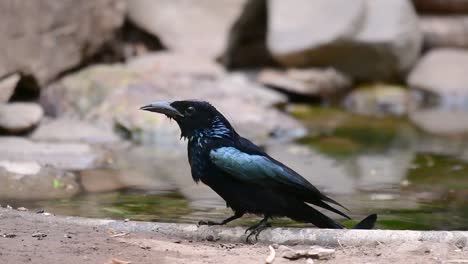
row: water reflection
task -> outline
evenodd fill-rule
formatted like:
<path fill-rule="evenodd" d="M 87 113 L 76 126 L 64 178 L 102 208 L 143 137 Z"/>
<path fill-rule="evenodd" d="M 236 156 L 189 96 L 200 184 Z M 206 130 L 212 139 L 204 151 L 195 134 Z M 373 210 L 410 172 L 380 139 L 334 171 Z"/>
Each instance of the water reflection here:
<path fill-rule="evenodd" d="M 365 117 L 346 113 L 336 109 L 294 107 L 288 110 L 306 123 L 310 131 L 309 135 L 295 143 L 275 143 L 264 146 L 271 155 L 296 170 L 315 185 L 341 202 L 349 208 L 353 217 L 360 219 L 373 211 L 381 215 L 377 227 L 396 229 L 468 229 L 468 141 L 462 137 L 452 138 L 433 136 L 424 133 L 411 125 L 405 119 L 386 117 Z M 150 146 L 142 146 L 121 150 L 115 157 L 114 162 L 110 168 L 79 172 L 80 182 L 85 192 L 72 198 L 29 202 L 15 200 L 1 201 L 16 206 L 24 206 L 32 209 L 39 208 L 58 214 L 154 221 L 195 222 L 201 219 L 221 219 L 230 214 L 230 210 L 225 208 L 225 202 L 210 189 L 202 184 L 195 184 L 189 174 L 185 146 L 182 144 L 176 148 L 156 149 Z M 276 219 L 276 225 L 305 226 L 285 219 Z M 247 217 L 233 224 L 247 225 L 258 219 Z M 356 222 L 348 221 L 346 225 L 350 226 Z"/>

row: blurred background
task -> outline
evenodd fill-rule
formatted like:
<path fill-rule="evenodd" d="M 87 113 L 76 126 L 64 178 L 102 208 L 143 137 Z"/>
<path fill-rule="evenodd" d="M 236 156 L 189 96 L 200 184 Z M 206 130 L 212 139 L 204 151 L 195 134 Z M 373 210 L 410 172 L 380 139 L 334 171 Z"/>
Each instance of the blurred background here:
<path fill-rule="evenodd" d="M 370 213 L 380 214 L 379 228 L 402 229 L 468 229 L 468 0 L 131 0 L 95 0 L 91 1 L 55 0 L 20 1 L 1 0 L 0 9 L 0 205 L 64 215 L 154 221 L 187 222 L 210 219 L 221 219 L 230 214 L 223 200 L 207 187 L 192 181 L 188 166 L 185 142 L 179 141 L 178 125 L 162 116 L 137 110 L 140 106 L 156 100 L 199 99 L 210 101 L 228 117 L 239 132 L 264 147 L 274 157 L 296 170 L 314 184 L 350 209 L 352 216 L 358 219 Z M 276 224 L 300 226 L 286 219 L 277 219 Z M 253 216 L 236 222 L 245 225 L 256 220 Z"/>

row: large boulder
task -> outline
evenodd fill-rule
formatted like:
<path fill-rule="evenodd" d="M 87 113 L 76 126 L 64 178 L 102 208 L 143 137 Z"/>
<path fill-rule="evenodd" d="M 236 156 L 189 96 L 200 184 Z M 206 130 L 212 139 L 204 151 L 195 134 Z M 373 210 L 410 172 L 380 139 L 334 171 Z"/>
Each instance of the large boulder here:
<path fill-rule="evenodd" d="M 282 64 L 289 67 L 322 66 L 332 66 L 360 80 L 375 80 L 390 79 L 408 71 L 418 57 L 421 48 L 422 38 L 417 16 L 412 5 L 409 0 L 358 0 L 354 1 L 340 0 L 295 0 L 291 1 L 271 0 L 268 2 L 269 18 L 267 44 L 274 57 Z"/>
<path fill-rule="evenodd" d="M 140 111 L 139 107 L 155 100 L 175 100 L 199 98 L 211 102 L 228 116 L 243 134 L 262 140 L 268 138 L 271 133 L 285 133 L 292 136 L 295 132 L 303 131 L 301 126 L 298 122 L 277 110 L 274 105 L 286 102 L 287 98 L 279 93 L 256 84 L 243 73 L 225 74 L 214 67 L 208 67 L 210 59 L 197 59 L 200 65 L 207 65 L 202 72 L 183 65 L 176 69 L 178 60 L 172 59 L 172 66 L 166 65 L 162 68 L 156 66 L 159 62 L 156 55 L 149 55 L 148 59 L 138 58 L 125 65 L 103 66 L 95 66 L 64 78 L 47 89 L 42 95 L 42 103 L 46 105 L 49 112 L 61 116 L 70 116 L 77 115 L 88 120 L 98 123 L 106 123 L 133 138 L 139 141 L 156 141 L 164 145 L 173 145 L 179 138 L 173 134 L 179 134 L 177 126 L 169 121 L 165 116 Z M 150 57 L 157 58 L 151 62 Z"/>
<path fill-rule="evenodd" d="M 125 11 L 125 0 L 98 0 L 90 2 L 84 1 L 61 0 L 17 1 L 7 0 L 0 2 L 0 31 L 2 35 L 0 42 L 0 76 L 15 72 L 33 76 L 42 84 L 54 79 L 58 74 L 79 64 L 85 57 L 94 53 L 103 43 L 111 38 L 115 30 L 122 24 Z"/>
<path fill-rule="evenodd" d="M 128 2 L 128 15 L 131 21 L 148 32 L 153 34 L 159 38 L 164 46 L 170 50 L 181 52 L 198 54 L 211 58 L 221 55 L 222 51 L 226 45 L 227 34 L 234 21 L 239 15 L 246 0 L 220 0 L 216 1 L 208 0 L 189 1 L 181 0 L 133 0 Z"/>
<path fill-rule="evenodd" d="M 441 134 L 453 134 L 468 133 L 468 76 L 466 70 L 468 67 L 468 51 L 460 49 L 435 49 L 424 56 L 411 73 L 408 78 L 409 85 L 417 96 L 413 96 L 412 104 L 412 111 L 410 117 L 417 125 L 430 132 Z M 436 98 L 430 100 L 426 98 Z"/>
<path fill-rule="evenodd" d="M 10 104 L 0 104 L 0 131 L 2 131 L 10 134 L 21 133 L 31 130 L 34 127 L 39 123 L 43 116 L 43 110 L 41 106 L 35 103 L 12 103 Z"/>

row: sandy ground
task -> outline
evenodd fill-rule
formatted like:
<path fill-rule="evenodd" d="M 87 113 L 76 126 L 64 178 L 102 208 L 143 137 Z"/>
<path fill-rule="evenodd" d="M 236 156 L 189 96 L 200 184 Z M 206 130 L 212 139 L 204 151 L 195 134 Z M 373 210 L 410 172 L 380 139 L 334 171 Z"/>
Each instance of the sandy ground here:
<path fill-rule="evenodd" d="M 33 214 L 29 212 L 19 212 L 15 210 L 0 210 L 0 263 L 46 263 L 50 264 L 77 263 L 119 264 L 124 263 L 238 263 L 246 264 L 251 263 L 264 263 L 270 252 L 268 246 L 263 244 L 250 245 L 242 244 L 228 244 L 217 241 L 205 241 L 199 242 L 168 237 L 155 233 L 122 233 L 104 228 L 83 225 L 67 224 L 55 220 L 54 216 L 37 215 L 37 217 L 23 217 L 24 214 Z M 412 242 L 401 244 L 386 244 L 376 243 L 372 246 L 354 247 L 336 247 L 336 256 L 329 260 L 315 260 L 314 263 L 420 263 L 468 263 L 468 247 L 460 248 L 453 245 L 437 243 Z M 307 263 L 305 258 L 293 261 L 283 258 L 282 253 L 286 250 L 281 246 L 276 252 L 276 257 L 273 263 Z M 290 248 L 296 250 L 307 249 L 312 245 L 297 245 Z"/>

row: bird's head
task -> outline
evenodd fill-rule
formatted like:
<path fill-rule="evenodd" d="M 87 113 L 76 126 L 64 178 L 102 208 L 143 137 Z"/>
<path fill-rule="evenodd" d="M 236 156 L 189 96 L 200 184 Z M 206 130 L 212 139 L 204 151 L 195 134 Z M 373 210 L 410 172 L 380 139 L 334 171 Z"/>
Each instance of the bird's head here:
<path fill-rule="evenodd" d="M 188 100 L 170 102 L 166 101 L 159 101 L 151 103 L 140 108 L 142 110 L 159 113 L 163 114 L 177 122 L 181 130 L 181 136 L 187 138 L 191 138 L 194 136 L 205 136 L 221 138 L 234 136 L 235 132 L 230 124 L 224 116 L 213 106 L 209 103 L 204 101 Z"/>

